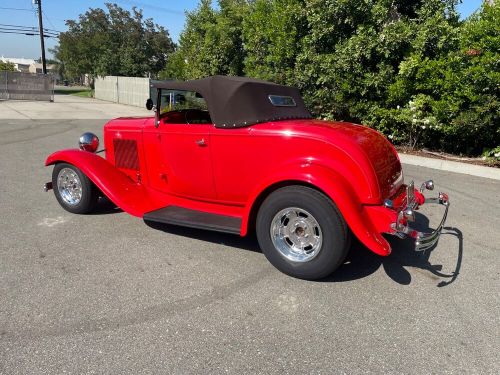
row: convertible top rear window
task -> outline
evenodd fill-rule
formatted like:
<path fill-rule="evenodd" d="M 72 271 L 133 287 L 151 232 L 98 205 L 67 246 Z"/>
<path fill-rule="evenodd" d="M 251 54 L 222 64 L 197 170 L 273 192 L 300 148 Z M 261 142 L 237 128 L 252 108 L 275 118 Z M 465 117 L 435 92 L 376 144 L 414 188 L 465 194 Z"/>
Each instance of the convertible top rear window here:
<path fill-rule="evenodd" d="M 270 101 L 274 106 L 281 107 L 294 107 L 297 105 L 296 104 L 293 98 L 289 96 L 271 95 L 268 96 L 268 97 Z"/>

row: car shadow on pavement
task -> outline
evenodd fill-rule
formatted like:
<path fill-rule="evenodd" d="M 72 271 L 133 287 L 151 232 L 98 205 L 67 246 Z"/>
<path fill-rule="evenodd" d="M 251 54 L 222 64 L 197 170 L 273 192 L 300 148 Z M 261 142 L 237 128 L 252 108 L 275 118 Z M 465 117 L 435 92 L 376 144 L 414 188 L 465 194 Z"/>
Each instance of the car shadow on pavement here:
<path fill-rule="evenodd" d="M 100 197 L 96 207 L 95 210 L 90 213 L 86 214 L 91 216 L 96 215 L 102 215 L 119 213 L 124 212 L 120 208 L 116 206 L 113 202 L 106 197 Z"/>
<path fill-rule="evenodd" d="M 329 277 L 317 281 L 320 282 L 347 282 L 363 278 L 372 274 L 382 267 L 387 275 L 395 282 L 402 285 L 409 285 L 413 279 L 407 268 L 412 268 L 426 273 L 430 279 L 438 282 L 437 286 L 441 287 L 449 285 L 457 279 L 461 266 L 463 250 L 463 238 L 462 233 L 458 228 L 444 227 L 441 236 L 452 236 L 458 239 L 458 251 L 457 260 L 454 271 L 450 273 L 442 272 L 443 266 L 439 264 L 432 264 L 429 259 L 439 242 L 432 248 L 423 252 L 414 252 L 414 242 L 410 239 L 403 240 L 390 236 L 386 236 L 393 250 L 390 256 L 384 257 L 378 255 L 369 250 L 354 237 L 351 249 L 344 263 Z M 229 234 L 172 225 L 149 221 L 145 221 L 146 225 L 154 229 L 181 236 L 256 252 L 261 252 L 255 234 L 245 237 Z M 427 218 L 417 212 L 415 228 L 420 231 L 432 231 Z"/>
<path fill-rule="evenodd" d="M 450 227 L 444 227 L 441 235 L 441 239 L 445 236 L 452 236 L 456 238 L 458 243 L 457 255 L 457 259 L 454 270 L 450 273 L 442 272 L 444 266 L 440 264 L 431 264 L 430 257 L 433 251 L 439 246 L 439 242 L 431 248 L 425 251 L 418 252 L 414 250 L 414 242 L 411 238 L 402 240 L 392 236 L 385 236 L 392 248 L 392 253 L 386 257 L 382 257 L 375 254 L 368 249 L 355 238 L 349 254 L 343 265 L 333 274 L 322 281 L 331 282 L 341 282 L 350 281 L 368 276 L 382 267 L 387 275 L 394 281 L 402 285 L 409 285 L 412 280 L 411 274 L 406 268 L 414 268 L 418 272 L 426 274 L 429 278 L 438 282 L 437 287 L 443 287 L 449 285 L 455 281 L 459 274 L 461 266 L 463 254 L 463 234 L 458 228 Z M 412 225 L 417 231 L 429 232 L 433 230 L 429 226 L 428 219 L 423 215 L 417 213 L 416 218 L 416 222 Z"/>
<path fill-rule="evenodd" d="M 241 237 L 237 235 L 206 230 L 173 225 L 144 220 L 145 224 L 156 230 L 160 230 L 167 233 L 213 243 L 255 252 L 261 252 L 261 251 L 256 238 L 254 235 L 249 235 L 245 237 Z"/>

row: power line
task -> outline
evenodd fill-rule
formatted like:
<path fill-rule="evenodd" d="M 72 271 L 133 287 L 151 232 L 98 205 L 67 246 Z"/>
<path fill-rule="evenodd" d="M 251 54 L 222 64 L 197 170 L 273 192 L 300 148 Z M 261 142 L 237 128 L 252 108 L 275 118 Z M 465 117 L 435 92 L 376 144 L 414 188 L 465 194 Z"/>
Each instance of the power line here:
<path fill-rule="evenodd" d="M 4 25 L 0 24 L 0 30 L 5 31 L 13 31 L 22 33 L 26 32 L 39 34 L 39 29 L 35 27 L 16 26 L 12 27 L 7 25 Z M 52 37 L 56 37 L 60 34 L 59 33 L 54 31 L 44 29 L 44 33 Z"/>
<path fill-rule="evenodd" d="M 39 30 L 35 28 L 14 28 L 4 27 L 0 26 L 0 30 L 4 31 L 15 32 L 24 33 L 26 32 L 39 34 Z M 58 35 L 58 33 L 50 32 L 48 32 L 44 34 L 57 37 Z"/>
<path fill-rule="evenodd" d="M 28 26 L 20 25 L 6 24 L 0 23 L 0 26 L 12 27 L 29 28 L 38 28 L 35 26 Z M 59 30 L 46 28 L 45 27 L 42 29 L 47 30 L 48 30 L 56 32 L 60 32 Z"/>
<path fill-rule="evenodd" d="M 180 11 L 153 5 L 138 1 L 122 0 L 120 1 L 114 1 L 117 3 L 126 4 L 139 7 L 140 8 L 150 8 L 150 9 L 162 12 L 178 15 L 184 15 L 184 12 Z"/>
<path fill-rule="evenodd" d="M 26 26 L 20 25 L 4 24 L 0 23 L 0 27 L 8 27 L 30 29 L 34 29 L 38 30 L 38 28 L 34 26 Z M 43 30 L 46 31 L 58 33 L 62 32 L 61 31 L 53 29 L 45 28 L 44 26 Z"/>
<path fill-rule="evenodd" d="M 34 33 L 39 34 L 39 33 L 38 29 L 30 28 L 24 29 L 10 28 L 0 27 L 0 30 L 6 31 L 19 32 L 21 33 L 26 32 L 30 32 Z M 58 34 L 56 33 L 48 32 L 44 34 L 46 34 L 52 36 L 58 36 Z"/>
<path fill-rule="evenodd" d="M 22 11 L 26 11 L 33 12 L 33 9 L 23 8 L 18 8 L 4 7 L 0 7 L 0 9 L 5 10 L 9 10 Z"/>
<path fill-rule="evenodd" d="M 8 31 L 4 31 L 0 30 L 0 34 L 13 34 L 20 35 L 33 36 L 37 36 L 40 34 L 37 32 L 33 33 L 29 32 L 24 32 Z M 44 33 L 44 38 L 56 38 L 59 36 L 55 35 L 45 35 Z"/>
<path fill-rule="evenodd" d="M 42 12 L 43 17 L 48 21 L 51 26 L 55 28 L 54 24 L 52 23 L 48 17 L 47 17 L 45 12 Z"/>
<path fill-rule="evenodd" d="M 30 29 L 37 30 L 37 28 L 30 26 L 10 25 L 4 24 L 0 24 L 0 27 L 5 28 L 22 29 Z"/>

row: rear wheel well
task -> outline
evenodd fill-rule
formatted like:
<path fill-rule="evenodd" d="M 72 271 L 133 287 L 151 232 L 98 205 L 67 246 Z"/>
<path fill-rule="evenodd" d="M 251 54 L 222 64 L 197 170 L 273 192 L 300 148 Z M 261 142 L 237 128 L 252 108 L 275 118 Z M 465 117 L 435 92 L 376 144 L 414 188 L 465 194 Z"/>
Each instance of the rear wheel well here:
<path fill-rule="evenodd" d="M 285 181 L 281 181 L 269 186 L 260 193 L 253 203 L 252 207 L 250 211 L 248 222 L 247 234 L 254 234 L 255 230 L 257 215 L 259 209 L 264 201 L 270 194 L 279 189 L 284 187 L 291 186 L 302 186 L 311 188 L 325 195 L 328 199 L 332 200 L 325 192 L 314 185 L 303 181 L 297 180 L 287 180 Z"/>

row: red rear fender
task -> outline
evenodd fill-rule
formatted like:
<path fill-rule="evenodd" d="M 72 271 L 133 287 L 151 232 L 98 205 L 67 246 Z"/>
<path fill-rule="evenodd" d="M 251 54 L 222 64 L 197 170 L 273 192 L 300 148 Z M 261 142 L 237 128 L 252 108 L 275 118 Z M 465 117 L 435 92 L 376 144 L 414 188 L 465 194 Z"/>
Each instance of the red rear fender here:
<path fill-rule="evenodd" d="M 283 186 L 283 184 L 305 183 L 319 189 L 333 200 L 343 216 L 352 231 L 362 243 L 374 252 L 380 255 L 386 255 L 390 254 L 391 250 L 390 246 L 386 239 L 382 236 L 361 203 L 353 185 L 341 175 L 332 170 L 322 166 L 309 164 L 309 166 L 295 169 L 287 169 L 297 171 L 297 173 L 291 174 L 277 174 L 267 181 L 254 191 L 246 205 L 243 220 L 241 234 L 243 237 L 247 233 L 252 210 L 255 209 L 255 204 L 261 201 L 262 194 L 267 194 L 273 186 Z"/>
<path fill-rule="evenodd" d="M 93 153 L 88 152 L 75 149 L 69 149 L 56 152 L 50 155 L 45 162 L 46 166 L 52 165 L 61 162 L 72 164 L 81 170 L 102 192 L 106 196 L 119 207 L 125 211 L 135 216 L 142 217 L 144 213 L 155 209 L 161 207 L 164 202 L 158 201 L 158 197 L 154 200 L 150 198 L 148 192 L 143 185 L 138 184 L 132 180 L 105 159 Z"/>

